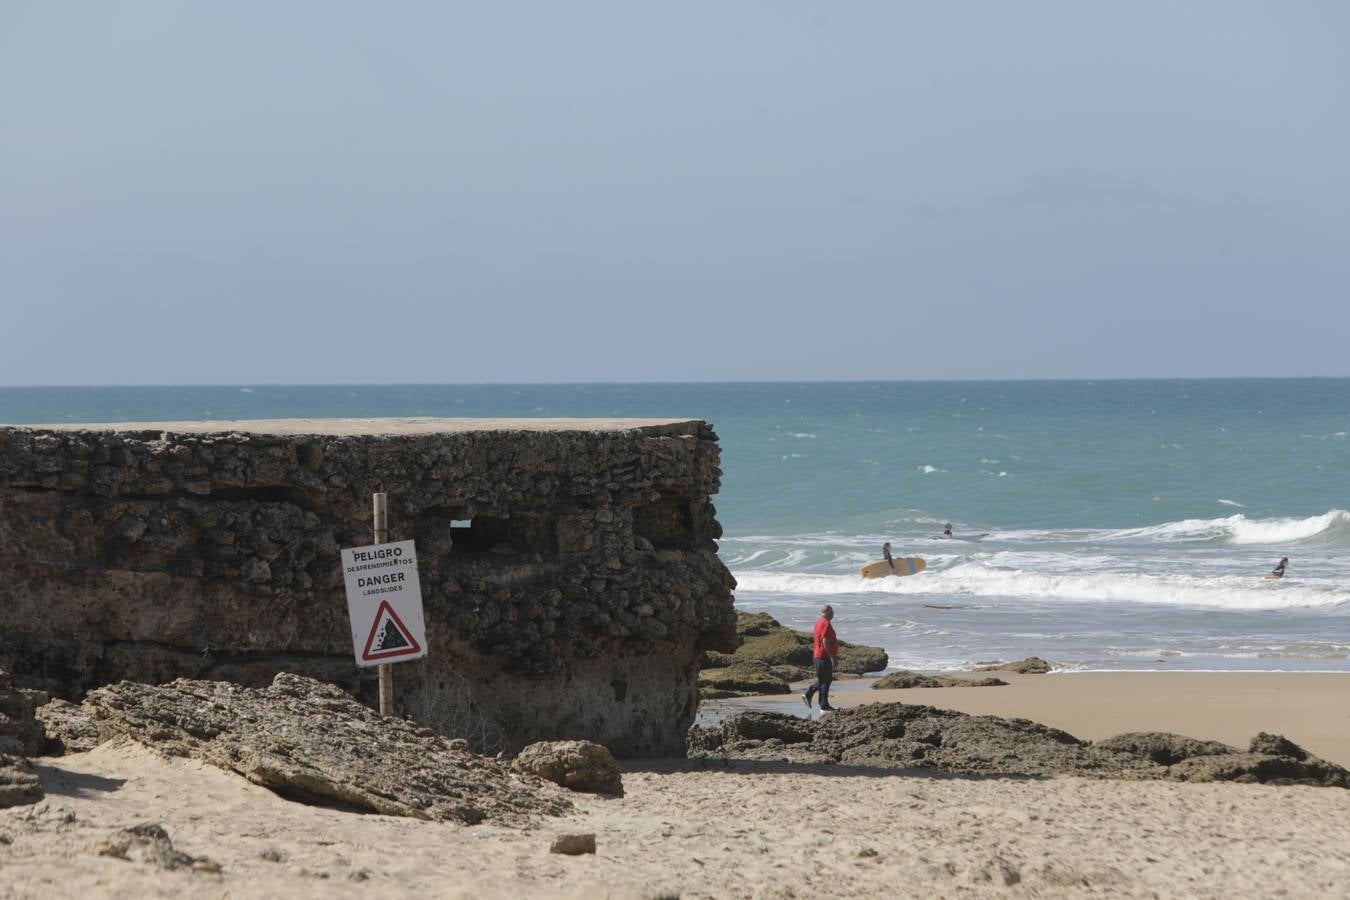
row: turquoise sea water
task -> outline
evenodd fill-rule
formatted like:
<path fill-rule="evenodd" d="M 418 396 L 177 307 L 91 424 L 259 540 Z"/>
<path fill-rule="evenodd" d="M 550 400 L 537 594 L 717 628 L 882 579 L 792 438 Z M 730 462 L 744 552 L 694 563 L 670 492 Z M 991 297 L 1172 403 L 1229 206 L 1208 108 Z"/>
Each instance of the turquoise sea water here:
<path fill-rule="evenodd" d="M 897 667 L 949 670 L 1037 653 L 1067 667 L 1101 669 L 1350 670 L 1350 378 L 1131 381 L 674 384 L 644 385 L 0 388 L 0 423 L 353 416 L 646 416 L 703 418 L 712 422 L 722 440 L 724 479 L 717 505 L 726 533 L 719 552 L 739 581 L 738 607 L 768 610 L 786 624 L 808 627 L 822 602 L 832 603 L 843 639 L 886 647 Z M 865 581 L 856 574 L 889 539 L 898 555 L 922 555 L 929 569 L 918 576 Z M 1263 578 L 1282 555 L 1292 560 L 1285 580 Z M 951 522 L 958 540 L 937 540 L 945 522 Z"/>

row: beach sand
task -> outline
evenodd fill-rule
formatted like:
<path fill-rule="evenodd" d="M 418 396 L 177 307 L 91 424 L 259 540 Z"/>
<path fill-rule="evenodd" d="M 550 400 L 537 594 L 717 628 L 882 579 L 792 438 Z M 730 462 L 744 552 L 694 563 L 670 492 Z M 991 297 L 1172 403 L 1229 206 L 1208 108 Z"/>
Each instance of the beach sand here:
<path fill-rule="evenodd" d="M 540 820 L 533 829 L 456 825 L 322 809 L 289 802 L 236 776 L 192 761 L 164 759 L 137 745 L 104 745 L 88 753 L 36 760 L 49 797 L 41 805 L 0 810 L 0 897 L 259 897 L 426 896 L 449 897 L 987 897 L 1330 897 L 1350 892 L 1350 791 L 1312 787 L 945 776 L 922 772 L 738 762 L 728 766 L 679 760 L 625 762 L 623 799 L 569 793 L 578 810 L 565 818 Z M 1276 729 L 1333 759 L 1343 700 L 1316 712 L 1293 685 L 1322 676 L 1216 676 L 1166 675 L 1156 681 L 1171 702 L 1156 701 L 1157 719 L 1147 715 L 1150 676 L 1070 676 L 1017 677 L 1015 687 L 898 692 L 932 705 L 1005 704 L 1004 713 L 1024 711 L 1036 702 L 1063 707 L 1043 720 L 1089 737 L 1099 722 L 1108 731 L 1173 728 L 1198 737 L 1227 737 L 1220 724 L 1242 733 Z M 97 848 L 118 830 L 143 822 L 159 823 L 182 852 L 219 863 L 220 875 L 98 856 Z M 554 836 L 579 832 L 596 834 L 597 854 L 569 858 L 547 852 Z M 1172 678 L 1204 700 L 1187 724 L 1174 721 L 1184 703 Z M 1252 727 L 1228 712 L 1215 721 L 1206 709 L 1250 711 Z M 844 691 L 840 702 L 878 698 L 881 692 Z M 1318 728 L 1328 730 L 1322 746 L 1307 736 Z"/>

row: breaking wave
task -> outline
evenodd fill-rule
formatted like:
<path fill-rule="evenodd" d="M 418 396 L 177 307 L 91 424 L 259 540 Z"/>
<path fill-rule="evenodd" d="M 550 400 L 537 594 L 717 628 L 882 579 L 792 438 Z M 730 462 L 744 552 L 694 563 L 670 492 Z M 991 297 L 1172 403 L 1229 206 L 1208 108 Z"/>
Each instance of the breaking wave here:
<path fill-rule="evenodd" d="M 1189 519 L 1130 529 L 1084 529 L 1059 531 L 1041 530 L 1008 530 L 991 534 L 989 539 L 1006 541 L 1121 542 L 1151 542 L 1158 543 L 1209 542 L 1236 545 L 1290 544 L 1301 542 L 1350 546 L 1350 512 L 1338 508 L 1319 515 L 1306 517 L 1254 519 L 1240 513 L 1228 517 L 1208 519 Z"/>
<path fill-rule="evenodd" d="M 1191 575 L 1160 575 L 1123 573 L 1051 574 L 993 568 L 977 563 L 964 563 L 949 569 L 906 578 L 865 579 L 857 575 L 841 575 L 752 571 L 736 572 L 737 592 L 810 595 L 882 593 L 903 595 L 1075 602 L 1118 602 L 1238 610 L 1280 609 L 1306 607 L 1334 607 L 1350 603 L 1350 589 L 1340 585 L 1267 581 L 1255 576 L 1227 576 L 1207 578 Z"/>

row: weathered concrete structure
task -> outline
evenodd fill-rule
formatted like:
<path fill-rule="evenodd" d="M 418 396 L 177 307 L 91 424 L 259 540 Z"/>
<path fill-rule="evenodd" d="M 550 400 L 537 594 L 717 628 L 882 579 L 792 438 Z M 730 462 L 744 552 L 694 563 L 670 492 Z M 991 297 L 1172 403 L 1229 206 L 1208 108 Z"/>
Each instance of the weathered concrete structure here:
<path fill-rule="evenodd" d="M 311 675 L 370 696 L 374 670 L 354 667 L 338 548 L 371 543 L 371 493 L 389 493 L 389 540 L 416 539 L 430 658 L 395 666 L 398 707 L 429 725 L 518 748 L 536 739 L 590 739 L 626 756 L 680 752 L 695 711 L 699 653 L 734 643 L 733 580 L 715 553 L 720 530 L 710 498 L 719 488 L 719 451 L 712 428 L 700 421 L 377 419 L 0 427 L 0 665 L 8 665 L 18 682 L 69 697 L 121 678 L 159 683 L 180 676 L 266 685 L 279 670 Z"/>

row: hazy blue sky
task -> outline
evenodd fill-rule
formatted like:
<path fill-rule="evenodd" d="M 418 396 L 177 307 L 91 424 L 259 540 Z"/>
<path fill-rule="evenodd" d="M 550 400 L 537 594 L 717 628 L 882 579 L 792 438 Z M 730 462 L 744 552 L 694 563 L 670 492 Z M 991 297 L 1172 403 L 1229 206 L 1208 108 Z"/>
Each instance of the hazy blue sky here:
<path fill-rule="evenodd" d="M 537 3 L 141 2 L 56 4 L 0 0 L 0 384 L 252 383 L 1350 375 L 1350 6 L 1348 2 L 897 2 Z"/>

